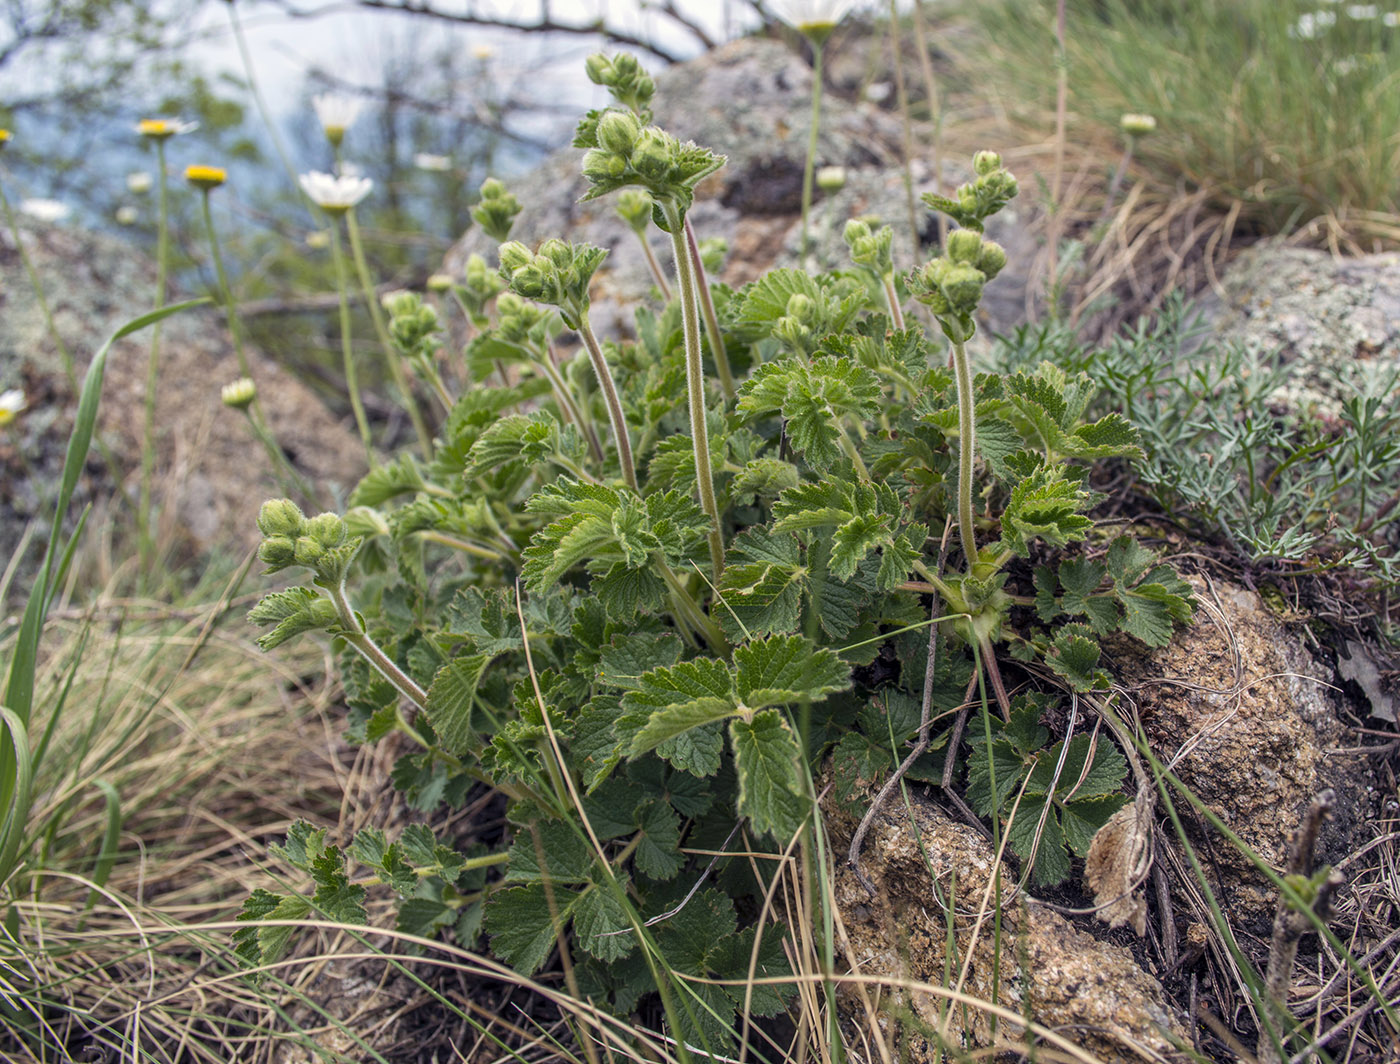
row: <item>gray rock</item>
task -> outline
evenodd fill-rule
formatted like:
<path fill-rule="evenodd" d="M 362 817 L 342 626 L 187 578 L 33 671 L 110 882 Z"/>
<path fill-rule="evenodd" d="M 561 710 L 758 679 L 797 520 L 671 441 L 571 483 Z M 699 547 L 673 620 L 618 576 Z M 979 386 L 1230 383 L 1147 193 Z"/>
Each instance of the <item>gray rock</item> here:
<path fill-rule="evenodd" d="M 155 482 L 162 528 L 176 546 L 176 559 L 215 550 L 244 551 L 257 542 L 255 516 L 263 498 L 284 493 L 260 444 L 252 437 L 243 415 L 222 406 L 220 387 L 241 375 L 222 311 L 203 306 L 163 322 L 156 409 L 157 443 Z M 10 232 L 0 233 L 0 388 L 24 388 L 29 408 L 0 439 L 0 556 L 9 558 L 32 519 L 41 531 L 50 518 L 77 401 Z M 79 383 L 91 357 L 114 330 L 153 306 L 156 265 L 129 245 L 105 235 L 26 222 L 20 233 L 54 315 L 56 326 L 76 364 Z M 94 446 L 70 518 L 87 502 L 97 506 L 96 528 L 105 517 L 131 529 L 138 487 L 149 330 L 118 343 L 109 356 L 99 416 L 99 432 L 113 461 L 110 467 Z M 364 469 L 361 446 L 308 388 L 257 350 L 247 351 L 267 421 L 301 472 L 329 501 L 355 484 Z M 36 543 L 26 552 L 20 585 L 42 551 Z"/>
<path fill-rule="evenodd" d="M 1287 378 L 1274 395 L 1279 407 L 1334 419 L 1341 401 L 1372 376 L 1381 379 L 1400 371 L 1400 255 L 1389 253 L 1338 260 L 1324 251 L 1260 243 L 1236 258 L 1222 276 L 1222 295 L 1211 293 L 1198 305 L 1217 340 L 1242 344 L 1246 350 L 1266 358 L 1278 352 L 1288 364 Z"/>
<path fill-rule="evenodd" d="M 700 185 L 690 216 L 699 237 L 724 236 L 731 250 L 719 280 L 736 287 L 775 267 L 799 265 L 801 189 L 810 123 L 812 71 L 804 60 L 778 41 L 745 38 L 657 75 L 656 123 L 675 135 L 728 156 L 726 166 Z M 951 190 L 971 177 L 970 162 L 944 165 L 943 182 L 938 186 L 924 154 L 913 161 L 914 201 L 921 248 L 915 254 L 902 163 L 902 123 L 898 115 L 830 93 L 824 94 L 817 165 L 842 165 L 848 173 L 845 187 L 831 195 L 815 192 L 810 226 L 818 263 L 825 268 L 850 265 L 840 231 L 850 217 L 874 216 L 893 226 L 896 267 L 905 272 L 929 256 L 937 236 L 936 217 L 918 201 L 922 192 Z M 511 187 L 524 206 L 511 236 L 533 246 L 550 237 L 589 242 L 611 250 L 594 290 L 594 325 L 602 332 L 631 332 L 632 308 L 647 295 L 652 284 L 637 240 L 615 213 L 612 196 L 579 203 L 588 188 L 580 172 L 582 151 L 565 147 Z M 987 289 L 984 325 L 994 331 L 1007 331 L 1024 319 L 1027 273 L 1036 248 L 1024 225 L 1026 208 L 1014 205 L 991 223 L 988 235 L 1007 246 L 1009 266 Z M 448 252 L 446 268 L 458 274 L 472 252 L 495 263 L 495 241 L 473 228 Z M 669 238 L 653 230 L 652 245 L 665 270 L 671 270 Z M 915 145 L 930 143 L 928 130 L 915 130 Z"/>

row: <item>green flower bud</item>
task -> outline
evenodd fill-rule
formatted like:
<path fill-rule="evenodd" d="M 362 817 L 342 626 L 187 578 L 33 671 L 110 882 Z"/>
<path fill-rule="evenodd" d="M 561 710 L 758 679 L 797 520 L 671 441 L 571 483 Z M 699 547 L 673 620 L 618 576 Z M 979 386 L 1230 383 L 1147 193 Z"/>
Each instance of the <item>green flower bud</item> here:
<path fill-rule="evenodd" d="M 397 290 L 386 293 L 381 299 L 381 306 L 393 317 L 405 317 L 416 314 L 421 304 L 421 298 L 414 293 L 404 290 Z"/>
<path fill-rule="evenodd" d="M 951 266 L 947 271 L 942 281 L 941 289 L 952 310 L 958 313 L 970 314 L 977 308 L 986 279 L 982 272 L 970 264 L 958 263 Z"/>
<path fill-rule="evenodd" d="M 1002 167 L 1002 158 L 998 153 L 987 150 L 977 152 L 974 156 L 973 165 L 975 173 L 980 176 L 985 176 Z"/>
<path fill-rule="evenodd" d="M 949 233 L 946 241 L 945 250 L 948 258 L 951 262 L 974 264 L 982 250 L 983 242 L 980 234 L 968 229 L 959 229 Z"/>
<path fill-rule="evenodd" d="M 640 189 L 626 189 L 619 194 L 616 208 L 618 213 L 635 232 L 644 232 L 651 222 L 653 201 L 649 193 Z"/>
<path fill-rule="evenodd" d="M 663 131 L 655 127 L 650 127 L 641 132 L 635 143 L 631 158 L 631 165 L 641 177 L 651 182 L 660 182 L 665 179 L 671 167 L 674 153 L 674 141 Z"/>
<path fill-rule="evenodd" d="M 1120 119 L 1120 130 L 1130 136 L 1144 136 L 1155 131 L 1157 124 L 1155 117 L 1147 114 L 1131 113 L 1124 113 Z"/>
<path fill-rule="evenodd" d="M 811 322 L 815 313 L 815 306 L 811 298 L 802 293 L 795 293 L 789 298 L 786 308 L 787 316 L 805 324 Z"/>
<path fill-rule="evenodd" d="M 826 166 L 818 169 L 815 174 L 815 182 L 818 188 L 826 192 L 835 192 L 840 190 L 845 186 L 847 179 L 847 173 L 844 167 L 838 166 Z"/>
<path fill-rule="evenodd" d="M 284 498 L 266 501 L 261 507 L 257 521 L 258 528 L 265 537 L 282 536 L 294 536 L 300 534 L 305 522 L 305 518 L 301 510 L 290 500 Z"/>
<path fill-rule="evenodd" d="M 264 539 L 259 545 L 257 552 L 259 559 L 268 565 L 267 573 L 275 573 L 296 563 L 294 541 L 290 535 L 272 535 Z"/>
<path fill-rule="evenodd" d="M 506 241 L 515 218 L 522 209 L 516 197 L 507 190 L 505 185 L 497 179 L 488 177 L 481 186 L 481 201 L 471 210 L 471 215 L 489 236 L 498 241 Z"/>
<path fill-rule="evenodd" d="M 316 539 L 308 535 L 304 535 L 295 538 L 293 551 L 295 564 L 314 569 L 324 555 L 326 548 Z"/>
<path fill-rule="evenodd" d="M 253 403 L 257 395 L 256 383 L 250 378 L 243 377 L 223 386 L 221 390 L 221 400 L 223 404 L 234 409 L 245 410 Z"/>
<path fill-rule="evenodd" d="M 368 537 L 378 535 L 387 535 L 390 531 L 390 525 L 383 515 L 375 508 L 366 506 L 356 506 L 347 511 L 345 515 L 345 521 L 347 534 L 362 537 Z"/>
<path fill-rule="evenodd" d="M 597 129 L 597 138 L 599 146 L 604 150 L 613 152 L 626 157 L 631 151 L 641 131 L 641 127 L 635 116 L 628 112 L 609 110 L 600 119 Z"/>
<path fill-rule="evenodd" d="M 853 247 L 858 239 L 871 237 L 871 230 L 869 224 L 863 220 L 854 218 L 847 221 L 843 230 L 843 238 L 849 247 Z"/>
<path fill-rule="evenodd" d="M 596 53 L 587 57 L 585 61 L 585 69 L 588 77 L 595 85 L 609 85 L 613 72 L 613 64 L 609 57 L 601 53 Z"/>
<path fill-rule="evenodd" d="M 513 291 L 524 297 L 538 300 L 543 299 L 552 287 L 548 273 L 538 265 L 532 262 L 513 271 L 510 277 L 510 284 Z"/>
<path fill-rule="evenodd" d="M 1004 249 L 994 241 L 983 241 L 981 251 L 974 265 L 984 274 L 987 281 L 992 280 L 1006 265 L 1007 257 Z"/>
<path fill-rule="evenodd" d="M 501 266 L 501 270 L 507 274 L 512 274 L 516 271 L 530 265 L 533 261 L 534 257 L 526 245 L 518 241 L 510 241 L 499 245 L 498 256 Z"/>
<path fill-rule="evenodd" d="M 484 180 L 480 188 L 480 192 L 482 200 L 497 200 L 509 195 L 507 188 L 501 180 L 490 177 Z"/>
<path fill-rule="evenodd" d="M 536 256 L 546 259 L 553 266 L 557 268 L 567 267 L 572 262 L 572 251 L 568 243 L 556 238 L 550 238 L 540 245 Z M 537 261 L 536 265 L 542 265 Z"/>
<path fill-rule="evenodd" d="M 348 535 L 347 527 L 343 518 L 332 512 L 324 512 L 306 521 L 305 536 L 310 537 L 327 550 L 343 545 Z"/>
<path fill-rule="evenodd" d="M 430 274 L 426 281 L 426 289 L 437 294 L 449 292 L 453 284 L 453 278 L 451 274 L 443 272 Z"/>
<path fill-rule="evenodd" d="M 778 319 L 774 325 L 774 335 L 783 342 L 789 346 L 800 351 L 806 351 L 810 345 L 811 331 L 807 326 L 792 316 L 785 316 Z"/>
<path fill-rule="evenodd" d="M 615 180 L 622 177 L 627 169 L 627 161 L 623 156 L 601 149 L 591 149 L 584 156 L 582 170 L 585 177 L 594 182 L 601 182 Z"/>

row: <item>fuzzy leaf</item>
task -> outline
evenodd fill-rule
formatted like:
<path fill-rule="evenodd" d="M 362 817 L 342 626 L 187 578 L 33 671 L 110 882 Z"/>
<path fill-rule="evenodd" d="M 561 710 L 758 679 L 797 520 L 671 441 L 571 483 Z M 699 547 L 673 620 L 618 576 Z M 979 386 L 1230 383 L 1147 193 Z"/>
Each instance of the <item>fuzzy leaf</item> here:
<path fill-rule="evenodd" d="M 1007 547 L 1022 557 L 1029 557 L 1031 540 L 1039 539 L 1051 546 L 1062 547 L 1073 541 L 1085 538 L 1093 523 L 1079 511 L 1091 503 L 1091 497 L 1075 484 L 1064 479 L 1061 468 L 1043 466 L 1016 485 L 1002 517 L 1003 541 Z"/>
<path fill-rule="evenodd" d="M 774 836 L 779 843 L 785 843 L 800 829 L 807 811 L 798 774 L 798 745 L 790 727 L 777 710 L 765 710 L 754 715 L 752 722 L 737 718 L 729 723 L 739 784 L 738 811 L 747 817 L 756 831 Z"/>
<path fill-rule="evenodd" d="M 1100 656 L 1100 644 L 1089 627 L 1082 624 L 1067 624 L 1056 631 L 1051 645 L 1046 654 L 1046 663 L 1078 691 L 1106 690 L 1109 685 L 1109 679 L 1105 671 L 1097 667 Z"/>
<path fill-rule="evenodd" d="M 553 883 L 575 884 L 588 881 L 592 873 L 595 857 L 586 838 L 570 823 L 562 820 L 547 820 L 534 823 L 519 831 L 511 847 L 506 881 L 534 881 L 546 879 Z"/>
<path fill-rule="evenodd" d="M 629 714 L 646 714 L 646 722 L 632 738 L 627 756 L 633 759 L 693 728 L 725 718 L 735 711 L 733 686 L 728 668 L 722 662 L 712 659 L 697 659 L 647 672 L 640 679 L 639 688 L 624 695 L 623 708 Z"/>
<path fill-rule="evenodd" d="M 669 804 L 660 800 L 645 802 L 637 811 L 637 825 L 641 838 L 634 855 L 637 869 L 652 879 L 664 881 L 673 879 L 682 868 L 683 858 L 679 851 L 680 837 L 679 819 Z"/>
<path fill-rule="evenodd" d="M 444 748 L 455 754 L 462 754 L 474 749 L 478 741 L 472 722 L 472 709 L 480 682 L 491 660 L 487 654 L 474 654 L 454 659 L 442 667 L 434 677 L 424 710 Z"/>
<path fill-rule="evenodd" d="M 557 886 L 547 889 L 545 883 L 533 883 L 526 886 L 495 891 L 485 905 L 484 923 L 491 940 L 491 949 L 518 972 L 527 976 L 534 973 L 546 960 L 579 900 L 576 893 Z"/>
<path fill-rule="evenodd" d="M 513 593 L 505 588 L 484 593 L 476 587 L 469 587 L 458 591 L 443 612 L 440 623 L 443 634 L 465 636 L 471 640 L 473 649 L 478 653 L 493 656 L 521 648 L 522 643 L 520 626 L 515 607 Z"/>
<path fill-rule="evenodd" d="M 718 721 L 694 728 L 661 743 L 656 748 L 656 754 L 676 768 L 701 778 L 712 776 L 719 770 L 723 743 Z"/>
<path fill-rule="evenodd" d="M 611 963 L 630 954 L 637 944 L 633 933 L 617 934 L 609 933 L 621 930 L 630 931 L 631 925 L 623 906 L 608 886 L 597 883 L 583 894 L 574 909 L 574 931 L 579 947 L 601 961 Z"/>
<path fill-rule="evenodd" d="M 675 665 L 679 660 L 683 647 L 680 639 L 672 631 L 646 636 L 635 635 L 620 637 L 601 649 L 598 678 L 598 683 L 625 690 L 640 690 L 642 675 L 656 669 Z"/>
<path fill-rule="evenodd" d="M 1034 843 L 1041 816 L 1047 806 L 1044 796 L 1024 795 L 1017 809 L 1016 814 L 1007 829 L 1010 846 L 1022 860 L 1029 860 L 1033 849 L 1036 853 L 1032 877 L 1036 885 L 1043 887 L 1056 886 L 1069 876 L 1071 868 L 1064 835 L 1056 810 L 1052 807 L 1046 816 L 1038 848 Z"/>
<path fill-rule="evenodd" d="M 849 667 L 829 648 L 816 649 L 805 637 L 793 635 L 775 635 L 737 648 L 733 654 L 737 670 L 735 685 L 739 698 L 748 709 L 755 710 L 770 706 L 791 704 L 806 700 L 819 701 L 830 693 L 848 688 L 851 684 Z"/>

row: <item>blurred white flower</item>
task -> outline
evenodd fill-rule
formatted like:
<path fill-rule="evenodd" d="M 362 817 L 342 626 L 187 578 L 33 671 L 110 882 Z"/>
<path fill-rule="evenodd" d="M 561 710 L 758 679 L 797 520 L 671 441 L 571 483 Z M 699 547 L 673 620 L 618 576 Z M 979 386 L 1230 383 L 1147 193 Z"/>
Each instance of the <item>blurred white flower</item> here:
<path fill-rule="evenodd" d="M 115 219 L 119 225 L 130 226 L 135 224 L 139 219 L 139 212 L 136 207 L 128 204 L 118 207 L 115 213 Z"/>
<path fill-rule="evenodd" d="M 856 7 L 856 0 L 770 0 L 769 7 L 778 18 L 805 35 L 819 34 L 824 40 L 841 20 Z"/>
<path fill-rule="evenodd" d="M 1315 12 L 1307 12 L 1300 15 L 1296 23 L 1288 29 L 1288 35 L 1298 39 L 1314 39 L 1322 32 L 1336 24 L 1337 17 L 1335 12 L 1319 10 Z"/>
<path fill-rule="evenodd" d="M 495 57 L 496 53 L 495 49 L 489 45 L 481 44 L 472 48 L 472 57 L 477 60 L 483 62 L 489 61 Z"/>
<path fill-rule="evenodd" d="M 415 154 L 413 160 L 414 166 L 420 170 L 430 172 L 448 172 L 451 168 L 451 160 L 449 156 L 444 155 L 420 152 Z"/>
<path fill-rule="evenodd" d="M 20 212 L 42 222 L 55 223 L 62 220 L 70 214 L 70 208 L 67 204 L 53 199 L 41 198 L 29 198 L 21 201 L 19 205 Z"/>
<path fill-rule="evenodd" d="M 329 213 L 343 213 L 356 205 L 368 195 L 373 186 L 372 179 L 345 175 L 334 176 L 317 170 L 300 176 L 299 181 L 306 195 L 318 206 Z"/>
<path fill-rule="evenodd" d="M 10 425 L 26 407 L 26 399 L 25 394 L 22 390 L 12 389 L 0 393 L 0 427 Z"/>
<path fill-rule="evenodd" d="M 134 171 L 127 174 L 126 179 L 126 186 L 129 192 L 138 195 L 149 192 L 153 185 L 153 176 L 147 171 Z"/>
<path fill-rule="evenodd" d="M 346 132 L 354 123 L 363 108 L 363 100 L 338 93 L 324 93 L 313 97 L 312 103 L 318 118 L 328 139 L 336 146 L 340 144 Z"/>
<path fill-rule="evenodd" d="M 1381 20 L 1384 25 L 1389 28 L 1393 28 L 1400 27 L 1400 11 L 1391 11 L 1382 15 Z"/>
<path fill-rule="evenodd" d="M 1378 6 L 1374 4 L 1351 4 L 1346 9 L 1346 13 L 1349 18 L 1357 21 L 1374 20 L 1380 15 Z"/>
<path fill-rule="evenodd" d="M 176 119 L 143 119 L 135 126 L 135 131 L 142 136 L 158 140 L 163 140 L 176 135 L 181 135 L 193 132 L 199 128 L 198 122 L 189 122 Z"/>

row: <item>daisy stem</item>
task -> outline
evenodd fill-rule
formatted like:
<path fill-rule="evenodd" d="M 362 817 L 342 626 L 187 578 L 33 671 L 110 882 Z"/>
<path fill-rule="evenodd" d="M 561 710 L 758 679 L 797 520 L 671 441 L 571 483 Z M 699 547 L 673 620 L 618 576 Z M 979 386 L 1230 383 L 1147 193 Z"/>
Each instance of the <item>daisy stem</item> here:
<path fill-rule="evenodd" d="M 155 455 L 156 388 L 158 379 L 161 323 L 157 321 L 152 327 L 144 397 L 143 436 L 137 518 L 139 550 L 142 576 L 149 576 L 154 552 L 152 501 L 152 489 Z M 169 196 L 164 138 L 156 138 L 159 189 L 157 249 L 157 281 L 153 310 L 163 309 L 167 298 L 169 263 Z"/>
<path fill-rule="evenodd" d="M 823 86 L 823 68 L 824 40 L 811 37 L 814 61 L 811 118 L 807 155 L 804 169 L 801 208 L 801 261 L 806 265 L 809 251 L 809 218 L 813 194 L 815 163 L 818 146 L 821 98 Z"/>
<path fill-rule="evenodd" d="M 337 219 L 331 218 L 332 255 L 336 269 L 342 349 L 343 370 L 352 408 L 369 465 L 372 469 L 378 464 L 372 447 L 369 427 L 359 391 L 351 341 L 351 321 L 348 291 L 349 281 Z"/>
<path fill-rule="evenodd" d="M 415 429 L 423 456 L 431 458 L 433 451 L 432 437 L 422 416 L 398 356 L 389 337 L 382 310 L 374 290 L 354 209 L 346 212 L 347 227 L 356 271 L 376 334 L 383 350 L 394 385 L 399 391 L 405 408 Z"/>

